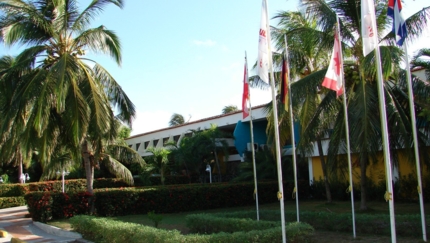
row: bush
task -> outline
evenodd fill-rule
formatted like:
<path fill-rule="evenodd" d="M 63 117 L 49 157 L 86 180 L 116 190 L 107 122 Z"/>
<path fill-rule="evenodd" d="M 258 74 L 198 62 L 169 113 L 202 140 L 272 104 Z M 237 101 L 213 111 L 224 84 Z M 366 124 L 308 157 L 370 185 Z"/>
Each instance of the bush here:
<path fill-rule="evenodd" d="M 48 181 L 31 183 L 23 184 L 0 184 L 0 197 L 15 197 L 24 196 L 28 192 L 44 192 L 48 191 L 55 192 L 62 192 L 62 183 L 61 179 L 56 181 Z M 128 187 L 130 186 L 120 179 L 103 179 L 95 179 L 93 183 L 93 188 L 113 188 Z M 86 179 L 76 179 L 72 180 L 65 180 L 65 191 L 71 193 L 82 192 L 87 190 L 86 185 Z"/>
<path fill-rule="evenodd" d="M 20 206 L 24 206 L 26 205 L 26 201 L 25 201 L 24 197 L 0 197 L 0 209 L 14 207 Z"/>
<path fill-rule="evenodd" d="M 24 194 L 29 191 L 29 187 L 28 184 L 0 184 L 0 197 L 18 197 L 26 195 Z"/>
<path fill-rule="evenodd" d="M 89 216 L 77 216 L 70 219 L 72 226 L 77 232 L 81 233 L 84 238 L 102 243 L 106 242 L 113 243 L 119 242 L 138 243 L 154 242 L 161 243 L 172 243 L 181 242 L 202 243 L 209 242 L 207 243 L 224 242 L 239 243 L 248 242 L 271 243 L 282 242 L 282 235 L 281 227 L 276 227 L 263 230 L 254 230 L 246 232 L 235 232 L 230 234 L 224 232 L 208 235 L 198 235 L 194 234 L 188 235 L 181 235 L 179 231 L 173 230 L 173 231 L 158 229 L 151 227 L 137 224 L 120 222 L 112 219 L 102 218 L 97 218 Z M 313 228 L 307 224 L 299 223 L 291 223 L 286 226 L 287 237 L 290 242 L 307 242 L 306 237 L 313 233 Z"/>
<path fill-rule="evenodd" d="M 69 218 L 75 215 L 81 214 L 85 214 L 89 212 L 89 205 L 88 201 L 91 195 L 86 192 L 82 192 L 69 195 L 64 193 L 54 192 L 33 192 L 25 195 L 24 197 L 26 202 L 28 206 L 29 212 L 31 216 L 34 221 L 46 222 L 53 219 L 58 219 Z"/>
<path fill-rule="evenodd" d="M 307 223 L 317 230 L 352 233 L 352 215 L 348 213 L 311 212 L 307 211 L 300 211 L 300 221 Z M 360 234 L 386 235 L 389 236 L 391 232 L 389 227 L 390 223 L 389 215 L 383 214 L 355 214 L 356 232 Z M 396 234 L 403 237 L 415 237 L 418 235 L 422 234 L 420 215 L 396 215 Z M 200 229 L 206 222 L 212 221 L 212 218 L 222 218 L 228 222 L 231 218 L 238 219 L 252 219 L 256 218 L 256 214 L 254 210 L 245 210 L 243 211 L 211 214 L 202 220 L 203 217 L 198 215 L 189 215 L 186 217 L 193 217 L 200 225 L 193 226 L 196 223 L 190 223 L 190 230 L 195 228 L 199 229 L 197 232 L 205 232 Z M 280 217 L 281 219 L 279 210 L 260 210 L 260 220 L 269 221 L 273 221 L 279 225 Z M 296 219 L 296 212 L 285 212 L 285 219 Z M 429 222 L 430 216 L 426 216 L 426 221 Z M 224 227 L 222 226 L 214 226 L 210 225 L 207 227 Z M 427 231 L 430 231 L 430 225 L 427 226 Z M 234 227 L 234 225 L 230 225 L 229 227 Z"/>

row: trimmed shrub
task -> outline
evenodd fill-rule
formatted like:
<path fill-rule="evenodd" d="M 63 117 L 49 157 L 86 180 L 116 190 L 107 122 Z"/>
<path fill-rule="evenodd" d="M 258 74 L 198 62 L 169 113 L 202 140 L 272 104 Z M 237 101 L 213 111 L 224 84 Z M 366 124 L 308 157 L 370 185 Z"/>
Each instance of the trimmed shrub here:
<path fill-rule="evenodd" d="M 0 197 L 5 197 L 24 196 L 28 192 L 44 192 L 48 191 L 55 192 L 62 192 L 62 180 L 57 180 L 55 181 L 50 181 L 38 182 L 23 184 L 0 184 Z M 93 183 L 93 188 L 111 188 L 130 187 L 122 179 L 95 179 Z M 81 192 L 86 191 L 86 179 L 77 179 L 73 180 L 65 180 L 65 186 L 66 192 L 71 193 Z"/>
<path fill-rule="evenodd" d="M 0 184 L 0 197 L 16 197 L 23 196 L 29 191 L 29 187 L 28 184 Z"/>
<path fill-rule="evenodd" d="M 20 206 L 24 206 L 26 205 L 26 201 L 25 201 L 24 197 L 0 197 L 0 209 L 14 207 Z"/>
<path fill-rule="evenodd" d="M 81 233 L 84 238 L 102 243 L 118 243 L 122 242 L 135 243 L 144 243 L 148 242 L 167 243 L 185 242 L 198 243 L 226 242 L 237 243 L 249 242 L 260 243 L 271 243 L 282 242 L 282 235 L 281 226 L 263 230 L 254 230 L 246 232 L 235 232 L 230 234 L 224 232 L 208 235 L 198 235 L 194 234 L 186 235 L 181 235 L 179 231 L 173 230 L 164 230 L 132 223 L 125 223 L 106 218 L 97 218 L 90 216 L 77 216 L 70 219 L 72 226 L 77 232 Z M 293 243 L 297 242 L 307 242 L 306 237 L 313 233 L 313 228 L 307 224 L 299 223 L 287 224 L 286 229 L 288 240 Z"/>
<path fill-rule="evenodd" d="M 86 192 L 82 192 L 69 195 L 64 193 L 54 192 L 33 192 L 25 195 L 24 197 L 26 202 L 28 206 L 29 212 L 31 216 L 34 221 L 45 222 L 50 220 L 55 219 L 69 218 L 75 215 L 81 214 L 85 214 L 89 212 L 89 205 L 88 200 L 91 195 Z"/>

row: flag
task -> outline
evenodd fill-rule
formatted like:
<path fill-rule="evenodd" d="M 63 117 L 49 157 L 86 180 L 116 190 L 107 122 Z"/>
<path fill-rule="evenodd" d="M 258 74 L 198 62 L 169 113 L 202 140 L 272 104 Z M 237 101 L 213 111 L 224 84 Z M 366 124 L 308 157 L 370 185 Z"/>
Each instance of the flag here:
<path fill-rule="evenodd" d="M 247 71 L 247 62 L 245 58 L 244 72 L 244 76 L 243 85 L 244 83 L 243 90 L 242 105 L 243 119 L 245 119 L 248 115 L 249 117 L 248 102 L 250 97 L 249 92 L 248 74 Z"/>
<path fill-rule="evenodd" d="M 407 36 L 406 23 L 402 13 L 402 5 L 400 0 L 389 0 L 388 3 L 388 8 L 387 15 L 390 16 L 393 20 L 393 31 L 396 37 L 396 41 L 397 45 L 402 46 L 404 41 L 405 40 Z"/>
<path fill-rule="evenodd" d="M 334 45 L 330 63 L 327 72 L 323 81 L 322 86 L 323 86 L 329 89 L 336 91 L 337 96 L 340 96 L 343 92 L 343 76 L 342 72 L 343 62 L 341 52 L 342 51 L 339 36 L 339 32 L 338 28 L 336 28 Z"/>
<path fill-rule="evenodd" d="M 373 0 L 362 0 L 361 3 L 361 17 L 362 23 L 361 30 L 363 46 L 363 51 L 365 57 L 377 47 L 378 41 L 376 29 L 376 23 L 375 10 L 373 9 L 375 5 Z"/>
<path fill-rule="evenodd" d="M 257 67 L 257 71 L 259 78 L 268 84 L 269 82 L 268 74 L 269 72 L 268 46 L 268 40 L 267 36 L 268 32 L 267 19 L 267 5 L 266 0 L 263 0 L 262 7 L 261 18 L 259 34 L 258 60 Z"/>
<path fill-rule="evenodd" d="M 283 56 L 282 66 L 281 77 L 281 101 L 284 105 L 285 110 L 288 111 L 288 104 L 289 106 L 288 100 L 289 102 L 288 95 L 288 73 L 287 62 Z"/>

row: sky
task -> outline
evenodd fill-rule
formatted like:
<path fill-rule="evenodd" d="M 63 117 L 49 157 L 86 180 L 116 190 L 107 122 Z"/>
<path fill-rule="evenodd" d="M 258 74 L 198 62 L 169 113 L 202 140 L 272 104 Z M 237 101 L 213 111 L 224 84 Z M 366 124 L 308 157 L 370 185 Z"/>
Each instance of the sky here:
<path fill-rule="evenodd" d="M 122 46 L 122 63 L 119 68 L 114 61 L 107 56 L 89 54 L 89 57 L 103 65 L 115 78 L 136 106 L 137 116 L 133 123 L 131 136 L 167 127 L 172 113 L 177 113 L 192 121 L 221 114 L 224 106 L 235 105 L 241 110 L 243 83 L 243 71 L 245 50 L 247 53 L 250 75 L 256 74 L 251 65 L 257 60 L 258 44 L 258 34 L 260 23 L 262 0 L 158 0 L 154 1 L 144 0 L 125 0 L 125 7 L 121 9 L 112 5 L 106 8 L 93 22 L 94 26 L 104 25 L 107 29 L 112 30 L 119 36 Z M 281 11 L 298 11 L 298 0 L 268 0 L 269 19 Z M 264 104 L 271 100 L 271 90 L 251 89 L 251 100 L 252 106 Z M 428 0 L 405 0 L 403 6 L 406 18 L 428 4 Z M 425 40 L 430 40 L 428 32 L 421 40 L 408 47 L 411 56 L 415 50 L 425 47 Z M 0 46 L 0 55 L 17 55 L 17 49 Z M 89 0 L 79 0 L 80 6 L 84 6 L 90 2 Z M 270 19 L 270 25 L 277 26 L 276 20 Z"/>

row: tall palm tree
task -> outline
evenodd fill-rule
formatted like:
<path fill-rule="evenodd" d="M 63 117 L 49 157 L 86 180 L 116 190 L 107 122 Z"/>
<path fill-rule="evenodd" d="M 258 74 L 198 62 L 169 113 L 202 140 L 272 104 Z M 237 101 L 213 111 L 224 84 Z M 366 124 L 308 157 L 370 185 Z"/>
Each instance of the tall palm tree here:
<path fill-rule="evenodd" d="M 323 33 L 328 33 L 318 42 L 323 48 L 326 43 L 333 43 L 333 28 L 336 22 L 336 14 L 340 17 L 341 34 L 343 38 L 343 47 L 346 53 L 351 54 L 350 72 L 354 74 L 345 76 L 346 88 L 346 96 L 348 100 L 348 118 L 350 125 L 351 148 L 353 152 L 357 153 L 360 166 L 361 209 L 367 209 L 366 196 L 366 176 L 367 165 L 372 162 L 377 162 L 381 143 L 381 127 L 378 104 L 378 95 L 376 81 L 376 73 L 374 52 L 364 57 L 362 53 L 360 4 L 359 0 L 351 1 L 335 0 L 326 2 L 322 0 L 302 0 L 306 13 L 315 16 L 319 30 Z M 401 76 L 393 75 L 400 70 L 399 64 L 401 60 L 402 51 L 393 44 L 395 39 L 393 34 L 382 35 L 385 26 L 389 26 L 389 19 L 386 14 L 387 7 L 385 2 L 377 1 L 375 7 L 377 16 L 378 34 L 380 41 L 387 44 L 380 46 L 384 80 L 390 80 L 390 84 L 384 86 L 387 97 L 386 101 L 389 132 L 391 149 L 409 146 L 408 142 L 410 137 L 408 119 L 401 98 L 392 87 L 398 87 Z M 334 93 L 320 87 L 326 69 L 320 69 L 295 82 L 292 87 L 293 102 L 308 102 L 306 96 L 314 97 L 318 88 L 325 94 L 312 115 L 309 124 L 315 125 L 306 127 L 308 137 L 315 133 L 315 128 L 323 118 L 329 115 L 333 132 L 330 137 L 328 153 L 329 164 L 337 164 L 344 168 L 348 167 L 337 158 L 338 152 L 345 149 L 344 114 L 341 103 Z M 430 14 L 430 8 L 426 7 L 406 20 L 411 39 L 417 38 L 426 24 Z M 397 78 L 391 80 L 389 76 Z"/>
<path fill-rule="evenodd" d="M 222 110 L 222 114 L 227 114 L 233 112 L 238 111 L 238 107 L 235 105 L 227 105 L 229 106 L 225 106 Z"/>
<path fill-rule="evenodd" d="M 3 34 L 2 39 L 6 45 L 21 44 L 28 47 L 17 56 L 19 62 L 14 69 L 6 70 L 6 72 L 14 71 L 26 68 L 32 68 L 33 72 L 22 79 L 21 86 L 14 92 L 10 110 L 16 116 L 8 116 L 7 124 L 13 124 L 22 128 L 21 134 L 25 137 L 21 141 L 27 148 L 35 135 L 39 139 L 41 144 L 38 148 L 41 159 L 49 161 L 57 138 L 66 141 L 72 149 L 72 158 L 83 159 L 86 168 L 87 186 L 88 191 L 92 192 L 93 170 L 95 165 L 91 161 L 91 157 L 99 158 L 102 152 L 94 149 L 102 149 L 103 141 L 108 141 L 112 138 L 115 127 L 115 116 L 130 125 L 135 114 L 135 107 L 115 79 L 110 75 L 108 71 L 95 61 L 84 56 L 88 50 L 97 53 L 109 54 L 119 66 L 121 62 L 121 51 L 119 39 L 114 32 L 107 29 L 104 25 L 94 28 L 89 28 L 92 19 L 103 11 L 104 7 L 112 4 L 121 8 L 123 4 L 123 0 L 94 0 L 80 13 L 77 0 L 42 0 L 38 1 L 6 0 L 0 0 L 0 11 L 4 11 L 0 23 L 0 29 Z M 112 106 L 116 107 L 118 114 L 114 115 Z"/>
<path fill-rule="evenodd" d="M 279 20 L 278 29 L 273 29 L 273 35 L 276 42 L 276 48 L 285 52 L 285 37 L 287 37 L 288 43 L 290 74 L 291 79 L 300 79 L 328 65 L 328 54 L 331 47 L 325 39 L 327 34 L 318 29 L 317 21 L 315 17 L 302 11 L 292 12 L 281 11 L 273 17 Z M 302 155 L 309 155 L 313 153 L 313 142 L 316 142 L 322 168 L 326 192 L 327 202 L 332 202 L 329 179 L 331 170 L 326 161 L 322 147 L 322 141 L 327 134 L 329 127 L 329 120 L 321 119 L 310 136 L 302 134 L 300 135 L 301 139 L 296 147 L 300 150 Z M 320 93 L 317 87 L 302 86 L 300 89 L 308 91 L 300 99 L 294 98 L 295 119 L 300 123 L 302 132 L 306 132 L 312 117 L 321 101 Z M 282 145 L 291 137 L 290 130 L 290 118 L 288 113 L 284 112 L 279 114 L 281 125 L 280 133 L 281 131 L 280 141 Z M 281 58 L 277 56 L 276 63 L 280 65 Z M 274 122 L 269 122 L 271 128 Z M 277 76 L 279 81 L 282 78 Z"/>
<path fill-rule="evenodd" d="M 11 117 L 16 117 L 15 110 L 11 109 L 15 91 L 21 84 L 22 78 L 30 74 L 33 71 L 29 68 L 19 69 L 21 70 L 8 71 L 16 67 L 19 62 L 18 59 L 11 56 L 5 56 L 0 58 L 0 114 L 2 114 L 2 118 L 0 120 L 0 127 L 2 130 L 0 142 L 0 150 L 3 162 L 7 164 L 11 163 L 15 166 L 18 166 L 18 177 L 20 182 L 23 183 L 22 176 L 24 167 L 28 167 L 30 163 L 32 152 L 32 147 L 24 148 L 24 144 L 20 142 L 21 140 L 21 132 L 24 128 L 22 123 L 14 124 L 10 122 Z"/>

